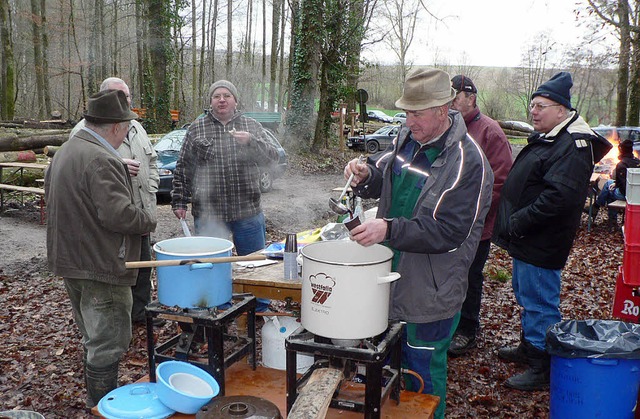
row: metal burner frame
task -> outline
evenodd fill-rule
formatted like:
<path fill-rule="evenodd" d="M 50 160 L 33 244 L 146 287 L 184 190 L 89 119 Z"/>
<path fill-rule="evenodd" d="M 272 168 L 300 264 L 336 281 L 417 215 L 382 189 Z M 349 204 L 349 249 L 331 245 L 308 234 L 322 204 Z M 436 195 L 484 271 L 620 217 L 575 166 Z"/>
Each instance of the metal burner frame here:
<path fill-rule="evenodd" d="M 233 294 L 229 308 L 219 309 L 215 307 L 207 309 L 177 309 L 162 305 L 155 300 L 145 308 L 146 318 L 147 344 L 149 368 L 149 377 L 151 382 L 156 382 L 156 364 L 169 360 L 177 360 L 187 362 L 203 369 L 211 374 L 220 386 L 220 395 L 225 396 L 225 370 L 234 363 L 249 354 L 252 369 L 256 370 L 256 354 L 255 323 L 256 297 L 245 292 L 244 294 Z M 156 317 L 166 320 L 194 326 L 192 331 L 185 331 L 154 347 L 153 330 L 153 321 Z M 191 351 L 193 339 L 199 330 L 203 330 L 208 345 L 206 362 L 202 362 L 202 358 L 191 357 Z M 247 316 L 247 336 L 239 335 L 230 335 L 226 333 L 227 326 L 245 312 Z M 224 351 L 224 342 L 232 342 L 232 352 L 225 358 Z M 166 353 L 175 348 L 175 356 L 170 356 Z"/>
<path fill-rule="evenodd" d="M 286 389 L 287 413 L 291 410 L 298 395 L 298 389 L 302 387 L 310 377 L 314 370 L 318 368 L 339 365 L 341 361 L 350 360 L 365 364 L 366 368 L 365 399 L 364 403 L 340 398 L 339 389 L 335 391 L 329 407 L 363 413 L 366 419 L 379 419 L 381 414 L 381 405 L 389 396 L 399 404 L 400 400 L 401 372 L 401 335 L 403 324 L 399 322 L 392 322 L 384 333 L 372 340 L 365 340 L 363 344 L 364 348 L 348 348 L 336 346 L 327 339 L 315 335 L 301 328 L 288 337 L 285 342 L 286 354 Z M 301 378 L 297 380 L 297 352 L 313 353 L 316 361 Z M 383 387 L 383 378 L 388 379 Z"/>

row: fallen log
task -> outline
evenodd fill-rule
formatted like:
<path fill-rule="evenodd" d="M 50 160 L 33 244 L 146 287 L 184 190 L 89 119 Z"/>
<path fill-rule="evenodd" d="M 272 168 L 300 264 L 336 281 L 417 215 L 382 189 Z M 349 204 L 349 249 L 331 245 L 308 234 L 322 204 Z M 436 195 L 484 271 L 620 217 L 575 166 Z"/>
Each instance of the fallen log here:
<path fill-rule="evenodd" d="M 498 121 L 499 124 L 501 128 L 514 131 L 519 131 L 522 133 L 530 134 L 534 131 L 522 124 L 518 123 L 515 121 Z M 525 134 L 520 134 L 523 135 Z"/>
<path fill-rule="evenodd" d="M 53 157 L 56 152 L 60 147 L 61 146 L 48 146 L 44 147 L 44 154 L 48 157 Z"/>
<path fill-rule="evenodd" d="M 7 151 L 13 151 L 30 150 L 45 147 L 49 145 L 59 146 L 68 140 L 68 132 L 67 134 L 47 135 L 37 135 L 29 137 L 19 137 L 16 135 L 0 135 L 0 152 Z"/>
<path fill-rule="evenodd" d="M 0 152 L 0 162 L 36 162 L 36 153 L 30 149 L 26 151 L 16 151 Z"/>
<path fill-rule="evenodd" d="M 510 137 L 523 138 L 528 138 L 529 135 L 531 135 L 526 133 L 522 131 L 521 131 L 506 129 L 503 128 L 503 132 L 506 133 L 504 134 Z"/>

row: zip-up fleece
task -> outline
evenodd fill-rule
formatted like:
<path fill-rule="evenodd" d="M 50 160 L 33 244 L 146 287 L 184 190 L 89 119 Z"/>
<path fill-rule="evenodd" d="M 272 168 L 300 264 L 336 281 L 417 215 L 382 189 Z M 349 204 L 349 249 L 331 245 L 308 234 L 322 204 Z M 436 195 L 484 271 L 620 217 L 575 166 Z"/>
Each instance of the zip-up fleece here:
<path fill-rule="evenodd" d="M 424 323 L 451 318 L 460 310 L 466 294 L 468 271 L 474 257 L 491 201 L 493 178 L 491 168 L 479 145 L 468 136 L 466 126 L 462 117 L 457 111 L 450 111 L 449 116 L 453 124 L 438 142 L 444 144 L 443 149 L 427 171 L 421 171 L 426 178 L 411 218 L 395 218 L 390 221 L 390 231 L 386 245 L 402 252 L 397 269 L 402 277 L 391 285 L 390 318 L 415 323 Z M 377 218 L 386 218 L 392 202 L 392 164 L 398 157 L 397 153 L 406 141 L 410 141 L 410 130 L 404 126 L 395 142 L 383 153 L 368 160 L 371 175 L 366 181 L 355 188 L 356 193 L 365 198 L 380 197 Z"/>

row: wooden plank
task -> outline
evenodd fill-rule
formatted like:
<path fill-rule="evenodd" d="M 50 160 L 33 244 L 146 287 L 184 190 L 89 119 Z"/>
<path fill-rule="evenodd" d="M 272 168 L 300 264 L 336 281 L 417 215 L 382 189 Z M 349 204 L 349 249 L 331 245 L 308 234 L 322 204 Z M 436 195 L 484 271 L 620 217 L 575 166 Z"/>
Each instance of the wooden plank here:
<path fill-rule="evenodd" d="M 40 188 L 32 187 L 26 187 L 14 185 L 6 184 L 0 184 L 0 189 L 7 190 L 37 194 L 38 195 L 44 195 L 45 193 L 44 189 Z"/>
<path fill-rule="evenodd" d="M 613 209 L 620 211 L 625 210 L 626 208 L 626 201 L 622 200 L 617 200 L 607 204 L 608 208 Z"/>
<path fill-rule="evenodd" d="M 287 417 L 290 419 L 325 419 L 333 394 L 343 378 L 342 371 L 331 368 L 320 368 L 313 371 L 312 375 L 302 389 L 300 389 L 298 396 Z"/>

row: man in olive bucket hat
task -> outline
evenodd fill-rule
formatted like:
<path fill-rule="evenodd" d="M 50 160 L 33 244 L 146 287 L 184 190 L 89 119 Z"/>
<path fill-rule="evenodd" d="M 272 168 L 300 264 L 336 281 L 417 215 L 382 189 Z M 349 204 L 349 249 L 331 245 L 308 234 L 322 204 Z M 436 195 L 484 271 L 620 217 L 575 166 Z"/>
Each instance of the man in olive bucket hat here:
<path fill-rule="evenodd" d="M 345 169 L 345 177 L 355 174 L 352 186 L 356 194 L 364 198 L 380 198 L 377 215 L 351 230 L 352 239 L 365 246 L 381 243 L 394 250 L 393 269 L 401 274 L 401 279 L 391 284 L 390 319 L 406 322 L 402 339 L 403 366 L 418 373 L 424 381 L 424 392 L 441 397 L 435 418 L 444 418 L 447 374 L 447 351 L 460 317 L 460 310 L 466 294 L 468 272 L 481 236 L 485 217 L 490 205 L 493 181 L 491 168 L 479 145 L 468 135 L 465 123 L 460 113 L 448 108 L 455 95 L 448 73 L 434 68 L 424 68 L 413 71 L 407 75 L 402 96 L 395 105 L 406 111 L 407 119 L 398 136 L 388 148 L 360 164 L 356 159 L 349 162 Z M 418 380 L 406 374 L 407 389 L 417 390 Z"/>
<path fill-rule="evenodd" d="M 128 348 L 132 336 L 131 325 L 132 294 L 131 287 L 136 282 L 137 270 L 125 268 L 125 262 L 138 260 L 140 255 L 140 234 L 155 230 L 156 224 L 155 214 L 135 206 L 131 181 L 126 164 L 116 150 L 122 144 L 129 129 L 130 121 L 138 116 L 129 109 L 125 93 L 120 90 L 106 90 L 93 95 L 88 102 L 88 108 L 84 115 L 86 125 L 57 151 L 45 175 L 45 194 L 47 202 L 47 253 L 49 268 L 54 274 L 62 277 L 70 300 L 75 321 L 81 333 L 84 352 L 84 369 L 88 408 L 95 406 L 105 394 L 117 387 L 118 368 L 120 357 Z"/>

